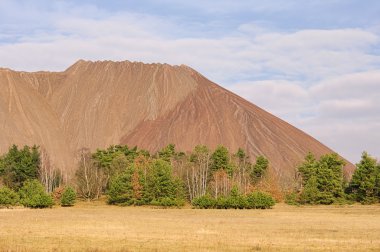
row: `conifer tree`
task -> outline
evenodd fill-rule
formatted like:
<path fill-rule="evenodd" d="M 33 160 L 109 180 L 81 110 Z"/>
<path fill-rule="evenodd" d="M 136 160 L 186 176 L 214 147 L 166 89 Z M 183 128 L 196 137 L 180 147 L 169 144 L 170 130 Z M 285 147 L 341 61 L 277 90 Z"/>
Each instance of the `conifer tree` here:
<path fill-rule="evenodd" d="M 1 174 L 0 174 L 3 178 L 3 182 L 9 187 L 17 191 L 23 184 L 26 180 L 35 179 L 38 177 L 38 171 L 40 163 L 40 159 L 39 148 L 36 146 L 30 147 L 25 145 L 21 150 L 14 144 L 9 150 L 7 154 L 2 157 L 2 161 L 0 163 L 1 167 L 0 168 Z"/>
<path fill-rule="evenodd" d="M 343 183 L 343 167 L 345 163 L 337 154 L 327 154 L 323 156 L 317 161 L 312 154 L 309 153 L 305 158 L 305 162 L 298 167 L 298 171 L 301 175 L 303 188 L 301 188 L 301 192 L 300 199 L 301 203 L 314 204 L 331 204 L 344 198 Z"/>
<path fill-rule="evenodd" d="M 61 199 L 61 206 L 73 206 L 75 204 L 76 198 L 76 194 L 75 190 L 71 187 L 69 186 L 68 188 L 67 186 L 63 192 Z"/>
<path fill-rule="evenodd" d="M 376 160 L 369 155 L 365 152 L 363 152 L 360 162 L 355 166 L 357 167 L 354 173 L 348 189 L 349 193 L 353 196 L 353 199 L 362 203 L 367 204 L 375 203 L 379 201 L 379 193 L 380 189 L 379 184 L 380 170 Z"/>
<path fill-rule="evenodd" d="M 258 156 L 256 160 L 256 163 L 253 165 L 251 173 L 251 178 L 254 184 L 258 182 L 259 180 L 263 178 L 264 175 L 267 170 L 269 165 L 269 161 L 263 156 Z"/>
<path fill-rule="evenodd" d="M 50 195 L 45 192 L 45 188 L 44 187 L 41 183 L 36 180 L 27 180 L 19 191 L 20 199 L 21 204 L 27 207 L 36 208 L 43 208 L 50 207 L 54 204 L 53 199 Z"/>
<path fill-rule="evenodd" d="M 230 163 L 230 156 L 229 152 L 227 148 L 221 145 L 219 146 L 218 146 L 211 156 L 212 163 L 211 166 L 211 170 L 214 172 L 219 170 L 223 170 L 226 171 L 229 176 L 232 176 L 233 170 L 233 168 L 231 164 Z"/>

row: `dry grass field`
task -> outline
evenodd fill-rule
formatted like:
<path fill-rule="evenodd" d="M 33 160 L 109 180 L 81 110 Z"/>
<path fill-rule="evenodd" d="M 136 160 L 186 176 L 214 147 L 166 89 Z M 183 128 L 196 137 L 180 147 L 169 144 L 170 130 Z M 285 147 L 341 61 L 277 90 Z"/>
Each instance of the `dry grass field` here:
<path fill-rule="evenodd" d="M 0 209 L 0 251 L 273 251 L 380 251 L 380 206 L 334 206 L 296 207 L 279 204 L 272 210 L 200 210 L 187 208 L 183 209 L 158 209 L 146 207 L 124 207 L 108 206 L 102 202 L 88 203 L 82 202 L 71 208 L 54 207 L 53 209 Z"/>

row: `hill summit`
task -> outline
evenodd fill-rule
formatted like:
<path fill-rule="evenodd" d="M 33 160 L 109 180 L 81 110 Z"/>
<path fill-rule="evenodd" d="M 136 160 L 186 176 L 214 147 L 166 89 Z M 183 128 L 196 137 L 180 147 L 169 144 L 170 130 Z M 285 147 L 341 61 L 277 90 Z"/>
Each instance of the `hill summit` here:
<path fill-rule="evenodd" d="M 164 64 L 145 64 L 137 62 L 88 61 L 80 60 L 63 72 L 20 72 L 0 68 L 0 122 L 0 152 L 4 153 L 11 144 L 37 144 L 44 148 L 50 156 L 51 161 L 56 167 L 69 173 L 75 170 L 75 155 L 79 149 L 86 148 L 93 150 L 97 148 L 105 148 L 113 144 L 125 144 L 155 151 L 170 143 L 174 143 L 179 150 L 188 151 L 200 143 L 213 148 L 221 144 L 234 151 L 240 147 L 246 150 L 252 159 L 260 155 L 266 156 L 270 161 L 272 170 L 276 172 L 284 183 L 293 178 L 296 165 L 301 162 L 307 153 L 311 152 L 318 156 L 332 152 L 332 150 L 298 129 L 238 96 L 212 82 L 191 68 L 183 65 L 175 66 Z M 348 165 L 345 172 L 352 172 L 352 165 Z"/>

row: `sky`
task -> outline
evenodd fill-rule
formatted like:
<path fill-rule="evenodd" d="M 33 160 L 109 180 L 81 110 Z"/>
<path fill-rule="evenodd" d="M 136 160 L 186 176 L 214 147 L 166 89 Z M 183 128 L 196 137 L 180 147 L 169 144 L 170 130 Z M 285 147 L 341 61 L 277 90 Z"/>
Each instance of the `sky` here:
<path fill-rule="evenodd" d="M 91 60 L 123 60 L 166 63 L 176 65 L 185 64 L 195 69 L 211 80 L 243 97 L 311 135 L 354 163 L 359 162 L 362 151 L 366 151 L 375 157 L 380 158 L 380 1 L 374 0 L 270 0 L 262 1 L 194 0 L 190 1 L 168 0 L 113 1 L 95 0 L 0 0 L 0 66 L 16 70 L 31 71 L 45 70 L 62 71 L 80 59 Z"/>

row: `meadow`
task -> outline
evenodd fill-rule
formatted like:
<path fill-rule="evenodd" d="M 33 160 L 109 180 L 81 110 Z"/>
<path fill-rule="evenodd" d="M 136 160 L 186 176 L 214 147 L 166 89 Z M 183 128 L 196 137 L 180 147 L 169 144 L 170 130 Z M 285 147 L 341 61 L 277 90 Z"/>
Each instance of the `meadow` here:
<path fill-rule="evenodd" d="M 364 206 L 360 205 L 344 206 L 290 206 L 283 204 L 278 204 L 271 210 L 204 210 L 187 208 L 179 209 L 164 209 L 149 207 L 120 207 L 107 205 L 102 201 L 96 202 L 80 202 L 73 207 L 68 208 L 56 206 L 51 209 L 29 209 L 25 208 L 7 209 L 0 209 L 0 251 L 273 251 L 380 251 L 380 205 Z"/>

